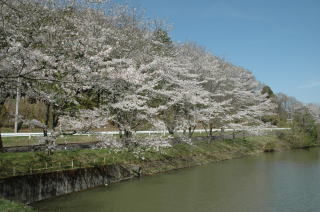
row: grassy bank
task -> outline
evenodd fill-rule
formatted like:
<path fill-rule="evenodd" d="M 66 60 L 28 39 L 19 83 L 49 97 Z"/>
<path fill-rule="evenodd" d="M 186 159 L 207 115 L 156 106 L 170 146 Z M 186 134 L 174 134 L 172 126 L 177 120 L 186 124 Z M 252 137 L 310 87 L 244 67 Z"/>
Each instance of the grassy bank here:
<path fill-rule="evenodd" d="M 41 152 L 11 153 L 0 153 L 0 178 L 5 178 L 17 175 L 31 174 L 89 167 L 114 164 L 119 164 L 124 167 L 129 166 L 137 166 L 141 167 L 141 175 L 151 175 L 172 170 L 194 166 L 202 165 L 210 162 L 214 162 L 258 154 L 263 152 L 280 151 L 299 148 L 318 146 L 319 143 L 307 138 L 294 138 L 279 134 L 281 135 L 272 135 L 249 137 L 242 139 L 219 140 L 213 141 L 200 141 L 192 145 L 185 143 L 177 144 L 170 148 L 161 149 L 157 151 L 150 149 L 135 148 L 120 150 L 103 149 L 95 150 L 89 149 L 73 151 L 64 151 L 56 152 L 50 156 L 45 153 Z M 32 211 L 29 207 L 2 200 L 0 200 L 0 211 Z M 304 139 L 299 141 L 297 139 Z M 286 136 L 284 140 L 283 136 Z"/>
<path fill-rule="evenodd" d="M 81 168 L 93 166 L 113 164 L 119 164 L 128 165 L 132 164 L 144 167 L 145 174 L 150 174 L 158 171 L 150 171 L 147 167 L 153 162 L 157 163 L 161 162 L 168 165 L 167 169 L 177 168 L 182 167 L 178 163 L 201 163 L 212 161 L 228 159 L 235 157 L 235 154 L 240 155 L 253 154 L 258 152 L 263 149 L 263 144 L 259 140 L 257 136 L 256 138 L 240 139 L 209 142 L 198 142 L 194 145 L 184 144 L 186 143 L 174 145 L 172 148 L 167 148 L 157 151 L 150 149 L 139 148 L 118 150 L 106 149 L 101 149 L 97 150 L 87 149 L 72 151 L 58 151 L 51 155 L 41 152 L 6 153 L 0 154 L 0 169 L 1 167 L 0 177 L 9 177 L 15 175 L 20 175 L 54 171 L 76 168 Z M 276 138 L 269 136 L 265 140 L 272 140 Z"/>
<path fill-rule="evenodd" d="M 3 146 L 6 147 L 21 146 L 38 145 L 40 137 L 34 137 L 36 136 L 32 137 L 2 137 L 3 142 Z M 84 143 L 95 142 L 99 141 L 99 138 L 95 135 L 68 135 L 61 137 L 61 136 L 57 138 L 56 142 L 57 144 L 78 143 Z M 206 132 L 195 132 L 192 137 L 205 136 L 206 136 Z M 144 138 L 150 136 L 147 134 L 137 134 L 139 135 L 135 135 L 135 137 L 140 138 Z M 116 135 L 109 136 L 115 139 L 120 139 L 118 135 L 114 134 Z M 213 135 L 219 135 L 219 132 L 214 132 Z M 167 133 L 166 136 L 161 135 L 162 137 L 166 137 L 169 136 Z M 178 133 L 177 135 L 181 135 L 182 137 L 182 133 Z M 228 135 L 228 132 L 224 134 Z"/>
<path fill-rule="evenodd" d="M 317 145 L 316 143 L 306 139 L 302 142 L 298 143 L 294 141 L 283 139 L 281 136 L 271 135 L 266 136 L 248 137 L 244 139 L 220 140 L 210 142 L 206 141 L 197 142 L 193 146 L 185 143 L 175 145 L 171 148 L 167 148 L 156 151 L 151 149 L 139 148 L 124 149 L 122 150 L 102 149 L 96 150 L 88 149 L 72 151 L 60 151 L 50 155 L 43 152 L 7 153 L 0 154 L 0 178 L 8 177 L 16 175 L 21 175 L 80 168 L 111 164 L 134 165 L 142 166 L 142 172 L 147 175 L 178 168 L 203 164 L 211 162 L 241 157 L 268 151 L 274 151 L 286 149 Z"/>
<path fill-rule="evenodd" d="M 13 202 L 5 200 L 0 198 L 0 211 L 3 212 L 33 212 L 35 211 L 31 208 L 23 204 Z"/>
<path fill-rule="evenodd" d="M 39 138 L 41 137 L 30 137 L 32 138 L 26 137 L 4 137 L 2 138 L 3 142 L 3 146 L 5 147 L 22 146 L 36 145 L 40 144 L 39 142 Z M 82 143 L 95 142 L 99 140 L 95 137 L 97 136 L 79 135 L 75 135 L 73 136 L 66 136 L 57 138 L 56 142 L 57 144 L 74 143 Z"/>

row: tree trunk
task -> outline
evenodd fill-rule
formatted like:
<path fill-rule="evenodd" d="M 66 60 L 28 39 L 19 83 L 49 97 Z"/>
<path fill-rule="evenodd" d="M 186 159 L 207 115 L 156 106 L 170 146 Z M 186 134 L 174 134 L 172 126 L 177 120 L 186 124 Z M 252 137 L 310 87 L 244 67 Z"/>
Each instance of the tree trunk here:
<path fill-rule="evenodd" d="M 4 105 L 7 97 L 8 99 L 8 97 L 7 95 L 6 97 L 1 100 L 3 101 L 0 101 L 0 152 L 3 152 L 3 143 L 1 135 L 1 130 L 3 122 L 3 116 L 2 116 Z"/>
<path fill-rule="evenodd" d="M 235 129 L 233 129 L 233 139 L 235 139 Z"/>
<path fill-rule="evenodd" d="M 3 145 L 1 133 L 1 126 L 0 128 L 0 152 L 3 152 Z"/>
<path fill-rule="evenodd" d="M 125 129 L 124 132 L 124 137 L 123 137 L 125 145 L 127 146 L 131 146 L 129 145 L 133 143 L 131 141 L 132 135 L 133 135 L 131 131 Z"/>
<path fill-rule="evenodd" d="M 196 127 L 189 127 L 189 137 L 191 138 L 194 133 Z"/>
<path fill-rule="evenodd" d="M 19 121 L 21 122 L 18 122 L 17 131 L 18 132 L 22 129 L 23 123 L 23 121 Z"/>
<path fill-rule="evenodd" d="M 123 137 L 122 129 L 119 124 L 115 125 L 117 126 L 119 133 L 119 138 L 122 139 Z"/>
<path fill-rule="evenodd" d="M 167 127 L 167 129 L 170 135 L 174 135 L 174 127 Z"/>
<path fill-rule="evenodd" d="M 208 137 L 209 135 L 209 131 L 208 133 L 206 124 L 202 123 L 202 125 L 207 135 Z"/>
<path fill-rule="evenodd" d="M 212 137 L 213 135 L 213 125 L 211 123 L 209 126 L 209 136 Z"/>
<path fill-rule="evenodd" d="M 50 116 L 50 104 L 45 105 L 47 106 L 46 111 L 45 124 L 48 129 L 49 120 Z M 47 129 L 43 129 L 44 137 L 47 137 L 48 135 Z"/>
<path fill-rule="evenodd" d="M 52 110 L 52 129 L 55 129 L 58 125 L 58 123 L 59 117 L 55 107 L 53 105 Z"/>
<path fill-rule="evenodd" d="M 168 129 L 168 131 L 170 135 L 174 135 L 174 130 L 170 129 Z"/>
<path fill-rule="evenodd" d="M 4 120 L 0 120 L 0 152 L 3 152 L 3 143 L 1 134 L 2 122 Z M 2 107 L 0 104 L 0 119 L 1 117 L 1 111 Z"/>
<path fill-rule="evenodd" d="M 221 131 L 221 135 L 223 141 L 224 139 L 224 128 L 222 126 Z"/>
<path fill-rule="evenodd" d="M 213 126 L 214 128 L 213 124 L 209 124 L 209 142 L 212 142 L 213 138 Z"/>
<path fill-rule="evenodd" d="M 132 132 L 127 130 L 124 130 L 124 134 L 126 138 L 131 138 L 132 136 Z"/>

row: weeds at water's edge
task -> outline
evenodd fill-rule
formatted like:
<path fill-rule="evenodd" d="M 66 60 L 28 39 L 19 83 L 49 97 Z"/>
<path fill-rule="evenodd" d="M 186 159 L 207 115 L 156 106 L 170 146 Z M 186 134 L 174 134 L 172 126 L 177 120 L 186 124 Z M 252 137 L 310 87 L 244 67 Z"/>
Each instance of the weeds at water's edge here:
<path fill-rule="evenodd" d="M 6 200 L 0 198 L 0 211 L 3 212 L 35 212 L 32 208 L 23 204 L 19 203 L 13 202 Z"/>

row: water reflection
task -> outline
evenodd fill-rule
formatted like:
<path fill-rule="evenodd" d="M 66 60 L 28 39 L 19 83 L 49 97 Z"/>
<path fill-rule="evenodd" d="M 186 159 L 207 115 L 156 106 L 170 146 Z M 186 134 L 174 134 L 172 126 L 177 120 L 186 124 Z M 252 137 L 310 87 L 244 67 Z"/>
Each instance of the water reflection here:
<path fill-rule="evenodd" d="M 129 211 L 150 212 L 167 212 L 171 211 L 178 212 L 239 211 L 279 211 L 283 212 L 302 211 L 320 211 L 320 186 L 318 182 L 320 174 L 320 149 L 312 149 L 308 151 L 300 150 L 288 152 L 264 154 L 257 156 L 211 164 L 206 166 L 177 171 L 166 174 L 138 179 L 92 190 L 77 193 L 37 203 L 35 207 L 43 211 L 96 211 L 125 212 Z"/>

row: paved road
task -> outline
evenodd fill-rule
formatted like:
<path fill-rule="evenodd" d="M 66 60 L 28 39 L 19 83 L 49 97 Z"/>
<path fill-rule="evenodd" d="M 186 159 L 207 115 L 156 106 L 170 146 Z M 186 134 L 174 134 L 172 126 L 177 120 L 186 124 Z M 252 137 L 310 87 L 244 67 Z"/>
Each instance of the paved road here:
<path fill-rule="evenodd" d="M 35 133 L 1 133 L 1 136 L 4 137 L 30 137 L 43 136 L 43 134 L 42 132 L 39 132 Z M 80 135 L 91 135 L 95 134 L 100 135 L 116 135 L 120 133 L 117 131 L 105 131 L 103 132 L 99 132 L 84 134 L 74 134 L 75 136 Z M 137 131 L 136 134 L 166 134 L 169 132 L 167 131 Z M 265 128 L 261 130 L 268 131 L 288 130 L 291 128 Z M 199 130 L 195 130 L 195 132 L 205 132 L 205 130 L 201 129 L 197 129 Z M 213 129 L 214 132 L 218 132 L 222 130 L 220 129 Z M 226 132 L 231 131 L 233 131 L 233 129 L 225 129 Z M 236 131 L 241 131 L 241 129 L 236 129 Z M 177 131 L 180 132 L 184 132 L 181 130 Z"/>

